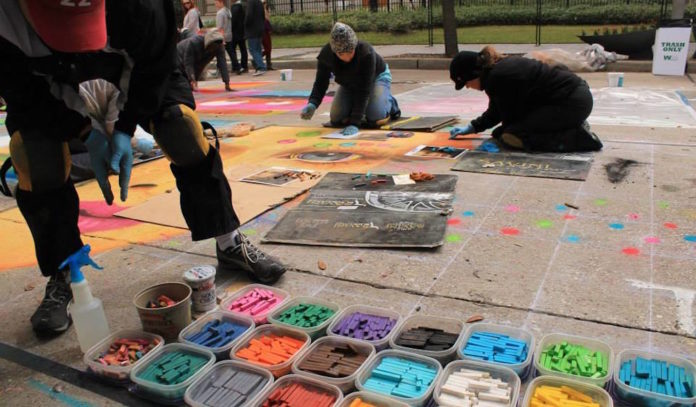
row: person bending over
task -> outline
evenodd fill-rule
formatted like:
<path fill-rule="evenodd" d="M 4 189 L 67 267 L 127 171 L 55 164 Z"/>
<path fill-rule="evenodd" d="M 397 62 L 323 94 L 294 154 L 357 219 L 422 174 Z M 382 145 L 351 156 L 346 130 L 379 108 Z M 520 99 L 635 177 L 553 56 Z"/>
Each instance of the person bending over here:
<path fill-rule="evenodd" d="M 212 30 L 203 35 L 196 35 L 181 41 L 177 44 L 177 51 L 179 62 L 181 69 L 186 75 L 194 91 L 198 90 L 197 82 L 212 59 L 216 57 L 217 67 L 226 90 L 231 92 L 229 74 L 225 57 L 225 51 L 223 41 L 223 35 L 217 30 Z"/>

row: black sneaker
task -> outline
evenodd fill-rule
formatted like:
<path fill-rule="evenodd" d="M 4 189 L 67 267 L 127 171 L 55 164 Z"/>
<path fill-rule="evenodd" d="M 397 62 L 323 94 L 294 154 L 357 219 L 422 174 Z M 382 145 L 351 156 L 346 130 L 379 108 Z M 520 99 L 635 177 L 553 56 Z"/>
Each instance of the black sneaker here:
<path fill-rule="evenodd" d="M 276 259 L 271 256 L 266 254 L 258 248 L 254 246 L 246 236 L 239 232 L 237 240 L 238 244 L 236 247 L 229 247 L 223 251 L 216 243 L 216 251 L 218 262 L 218 270 L 232 271 L 245 270 L 251 279 L 264 284 L 274 284 L 283 274 L 286 270 L 285 266 Z"/>
<path fill-rule="evenodd" d="M 44 336 L 54 336 L 66 331 L 72 322 L 67 309 L 68 305 L 72 299 L 72 292 L 68 281 L 64 272 L 60 271 L 50 278 L 47 284 L 44 298 L 38 308 L 32 316 L 31 321 L 32 326 L 37 335 Z"/>

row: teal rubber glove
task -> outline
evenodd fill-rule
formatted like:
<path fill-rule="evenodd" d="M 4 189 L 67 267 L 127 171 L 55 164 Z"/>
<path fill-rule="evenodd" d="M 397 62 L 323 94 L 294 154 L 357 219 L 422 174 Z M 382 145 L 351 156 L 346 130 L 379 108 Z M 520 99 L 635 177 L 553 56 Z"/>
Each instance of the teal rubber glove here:
<path fill-rule="evenodd" d="M 131 143 L 131 137 L 125 133 L 115 130 L 112 136 L 112 152 L 110 164 L 112 171 L 119 175 L 120 197 L 121 201 L 126 201 L 128 194 L 128 188 L 130 180 L 133 163 L 133 153 Z"/>
<path fill-rule="evenodd" d="M 141 138 L 137 138 L 139 139 L 135 139 L 135 150 L 140 153 L 146 155 L 150 154 L 154 148 L 154 143 L 151 139 Z"/>
<path fill-rule="evenodd" d="M 455 139 L 460 135 L 466 135 L 470 134 L 475 133 L 475 129 L 470 123 L 463 127 L 455 127 L 450 130 L 450 135 L 449 139 Z"/>
<path fill-rule="evenodd" d="M 359 131 L 358 127 L 357 127 L 353 125 L 349 125 L 341 131 L 341 134 L 348 136 L 357 134 Z"/>
<path fill-rule="evenodd" d="M 108 205 L 112 204 L 114 198 L 108 178 L 108 174 L 111 155 L 111 151 L 108 138 L 105 134 L 97 130 L 93 129 L 90 133 L 85 142 L 90 158 L 91 165 L 97 181 L 105 200 Z"/>
<path fill-rule="evenodd" d="M 301 118 L 305 120 L 310 120 L 313 116 L 317 108 L 313 103 L 309 103 L 302 109 L 301 114 Z"/>

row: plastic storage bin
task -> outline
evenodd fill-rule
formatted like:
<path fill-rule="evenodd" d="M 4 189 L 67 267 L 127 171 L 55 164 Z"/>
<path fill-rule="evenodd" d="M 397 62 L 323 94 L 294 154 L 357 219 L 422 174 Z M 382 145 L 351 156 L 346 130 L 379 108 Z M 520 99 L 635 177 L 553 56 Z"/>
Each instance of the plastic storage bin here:
<path fill-rule="evenodd" d="M 464 323 L 455 319 L 442 317 L 423 315 L 414 315 L 405 319 L 396 329 L 390 338 L 389 343 L 391 348 L 416 353 L 433 358 L 437 360 L 444 365 L 456 358 L 457 346 L 464 330 Z M 458 339 L 452 347 L 446 350 L 438 351 L 425 350 L 397 345 L 396 342 L 402 332 L 419 327 L 441 329 L 446 332 L 458 335 Z"/>
<path fill-rule="evenodd" d="M 374 393 L 368 392 L 355 392 L 348 395 L 341 401 L 340 407 L 350 407 L 351 403 L 356 399 L 359 398 L 363 401 L 374 405 L 378 407 L 408 407 L 409 405 L 405 403 Z"/>
<path fill-rule="evenodd" d="M 276 389 L 294 384 L 299 383 L 336 395 L 336 400 L 333 406 L 339 406 L 343 398 L 343 395 L 339 388 L 333 385 L 322 382 L 308 377 L 296 375 L 288 375 L 279 379 L 267 390 L 258 397 L 250 406 L 257 407 L 261 407 L 266 400 Z"/>
<path fill-rule="evenodd" d="M 339 312 L 340 308 L 337 304 L 317 298 L 311 297 L 294 297 L 273 310 L 268 316 L 268 321 L 272 324 L 288 327 L 306 332 L 312 339 L 316 339 L 326 334 L 326 327 L 331 324 L 331 323 Z M 281 322 L 277 319 L 283 312 L 300 304 L 306 304 L 322 306 L 334 310 L 334 315 L 315 327 L 307 328 L 292 325 Z"/>
<path fill-rule="evenodd" d="M 136 393 L 144 393 L 145 397 L 151 399 L 157 399 L 161 398 L 168 402 L 176 401 L 182 399 L 186 390 L 195 380 L 206 372 L 215 362 L 215 357 L 213 353 L 204 349 L 185 344 L 174 343 L 166 345 L 154 352 L 143 363 L 139 364 L 131 370 L 130 377 L 133 382 L 137 385 Z M 208 362 L 204 365 L 196 372 L 184 381 L 180 383 L 172 385 L 165 385 L 140 378 L 137 376 L 146 369 L 151 363 L 155 362 L 161 357 L 172 352 L 184 352 L 201 356 L 208 358 Z"/>
<path fill-rule="evenodd" d="M 89 371 L 101 378 L 118 383 L 128 383 L 130 380 L 130 371 L 136 366 L 144 362 L 147 357 L 151 355 L 164 346 L 164 339 L 159 335 L 137 330 L 126 329 L 115 332 L 96 344 L 86 352 L 83 358 L 84 363 L 88 366 Z M 128 366 L 116 366 L 104 365 L 95 360 L 101 353 L 107 351 L 112 343 L 117 340 L 122 338 L 136 339 L 159 340 L 159 343 L 144 356 L 133 364 Z"/>
<path fill-rule="evenodd" d="M 436 377 L 428 388 L 420 398 L 405 398 L 391 395 L 379 394 L 385 397 L 405 403 L 411 406 L 419 407 L 424 405 L 429 399 L 442 372 L 442 367 L 438 361 L 432 358 L 417 354 L 398 350 L 386 350 L 378 353 L 370 360 L 366 364 L 356 378 L 356 386 L 359 391 L 368 392 L 372 393 L 372 391 L 366 389 L 364 386 L 365 381 L 370 377 L 371 373 L 381 362 L 384 357 L 394 357 L 408 359 L 428 364 L 437 370 Z"/>
<path fill-rule="evenodd" d="M 270 371 L 276 378 L 286 375 L 290 373 L 292 364 L 296 359 L 300 357 L 309 346 L 311 341 L 308 335 L 304 332 L 298 330 L 272 325 L 265 325 L 256 328 L 245 336 L 242 340 L 236 343 L 232 348 L 230 352 L 231 359 L 259 366 Z M 237 351 L 246 347 L 252 339 L 256 339 L 262 336 L 267 336 L 273 334 L 279 336 L 289 336 L 298 340 L 304 341 L 304 344 L 291 358 L 284 362 L 273 366 L 263 366 L 236 356 Z"/>
<path fill-rule="evenodd" d="M 530 403 L 535 390 L 537 387 L 546 385 L 558 387 L 563 386 L 567 386 L 592 397 L 593 401 L 599 404 L 600 407 L 613 407 L 614 405 L 611 396 L 603 389 L 595 385 L 582 382 L 568 378 L 553 376 L 541 376 L 534 379 L 528 384 L 523 403 L 520 407 L 530 407 Z"/>
<path fill-rule="evenodd" d="M 640 357 L 644 359 L 655 359 L 664 361 L 684 368 L 696 381 L 696 365 L 689 360 L 675 356 L 633 349 L 628 349 L 620 352 L 616 358 L 613 376 L 614 385 L 613 392 L 619 402 L 623 402 L 636 407 L 666 407 L 687 406 L 691 407 L 696 405 L 696 396 L 689 398 L 682 398 L 670 396 L 648 391 L 629 386 L 619 380 L 620 368 L 623 362 Z"/>
<path fill-rule="evenodd" d="M 535 349 L 535 338 L 532 333 L 524 329 L 510 326 L 487 323 L 476 323 L 468 327 L 461 337 L 460 341 L 457 345 L 457 354 L 460 359 L 478 361 L 503 366 L 511 369 L 522 378 L 526 377 L 532 365 L 532 361 L 534 357 Z M 472 334 L 478 332 L 488 332 L 506 335 L 515 339 L 525 341 L 528 347 L 527 357 L 522 363 L 514 364 L 508 364 L 491 361 L 484 361 L 464 355 L 463 350 Z"/>
<path fill-rule="evenodd" d="M 250 316 L 253 318 L 256 325 L 260 325 L 268 323 L 267 316 L 290 298 L 290 294 L 287 291 L 270 286 L 259 284 L 249 284 L 232 294 L 220 304 L 219 309 L 228 312 L 237 313 L 237 312 L 229 310 L 229 305 L 249 292 L 257 288 L 271 291 L 278 296 L 283 298 L 282 300 L 274 306 L 259 314 L 253 316 L 243 313 L 240 314 Z"/>
<path fill-rule="evenodd" d="M 614 358 L 614 354 L 612 348 L 607 344 L 601 341 L 595 339 L 558 333 L 552 333 L 544 336 L 537 347 L 534 358 L 534 365 L 539 376 L 544 375 L 551 375 L 569 378 L 603 387 L 605 386 L 612 377 Z M 567 342 L 571 344 L 583 346 L 594 351 L 599 351 L 606 355 L 608 364 L 607 375 L 599 378 L 592 378 L 579 376 L 551 370 L 545 368 L 538 362 L 544 349 L 553 344 L 557 344 L 562 342 Z"/>
<path fill-rule="evenodd" d="M 391 337 L 398 328 L 401 321 L 401 315 L 397 312 L 382 308 L 363 305 L 353 305 L 345 308 L 337 315 L 327 329 L 327 334 L 330 336 L 343 336 L 333 332 L 333 330 L 341 321 L 345 317 L 357 312 L 383 317 L 388 317 L 396 320 L 395 325 L 386 337 L 380 340 L 370 341 L 365 341 L 372 344 L 378 352 L 379 351 L 385 349 L 389 346 L 389 341 Z"/>
<path fill-rule="evenodd" d="M 512 387 L 509 407 L 516 407 L 518 402 L 521 385 L 521 381 L 517 373 L 511 369 L 500 364 L 490 364 L 485 362 L 470 360 L 460 360 L 449 363 L 439 376 L 433 391 L 434 402 L 439 403 L 440 390 L 452 373 L 461 369 L 467 369 L 490 373 L 491 377 L 495 379 L 499 379 L 507 383 Z"/>
<path fill-rule="evenodd" d="M 273 375 L 267 370 L 260 367 L 237 361 L 226 360 L 217 363 L 203 375 L 197 378 L 187 389 L 184 397 L 187 405 L 194 407 L 203 407 L 207 406 L 201 398 L 205 391 L 223 374 L 230 370 L 237 372 L 244 372 L 259 375 L 265 379 L 266 383 L 260 386 L 248 395 L 246 403 L 251 404 L 262 394 L 273 385 L 274 379 Z"/>
<path fill-rule="evenodd" d="M 255 324 L 252 318 L 246 315 L 233 313 L 226 311 L 217 310 L 205 314 L 200 318 L 181 331 L 179 335 L 179 342 L 209 350 L 215 354 L 217 360 L 223 360 L 229 358 L 229 351 L 238 341 L 243 340 L 244 337 L 255 328 Z M 185 338 L 200 331 L 207 323 L 214 320 L 218 320 L 231 322 L 237 324 L 242 324 L 248 326 L 247 330 L 235 339 L 220 347 L 206 347 L 186 340 Z"/>
<path fill-rule="evenodd" d="M 342 392 L 346 393 L 355 389 L 355 380 L 360 372 L 369 362 L 376 352 L 374 346 L 367 342 L 339 336 L 326 337 L 321 338 L 311 344 L 309 348 L 292 364 L 292 370 L 293 374 L 301 375 L 325 382 L 337 386 Z M 331 346 L 338 345 L 345 345 L 347 344 L 352 345 L 362 354 L 367 356 L 365 362 L 352 374 L 343 378 L 336 378 L 322 375 L 312 372 L 301 370 L 299 367 L 305 359 L 309 357 L 315 349 L 322 345 L 327 345 Z"/>

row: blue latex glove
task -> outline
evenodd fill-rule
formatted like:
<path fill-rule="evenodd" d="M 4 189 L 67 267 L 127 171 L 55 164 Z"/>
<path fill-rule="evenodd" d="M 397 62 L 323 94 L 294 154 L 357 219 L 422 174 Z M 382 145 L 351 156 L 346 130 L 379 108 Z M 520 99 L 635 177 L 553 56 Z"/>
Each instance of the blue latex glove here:
<path fill-rule="evenodd" d="M 475 130 L 471 124 L 470 123 L 463 127 L 455 127 L 450 130 L 450 135 L 449 139 L 456 139 L 458 135 L 465 135 L 475 133 Z"/>
<path fill-rule="evenodd" d="M 478 151 L 482 151 L 495 153 L 500 152 L 500 150 L 498 146 L 495 142 L 490 141 L 486 141 L 480 145 L 476 150 Z"/>
<path fill-rule="evenodd" d="M 341 134 L 348 136 L 357 134 L 359 131 L 358 127 L 357 127 L 353 125 L 349 125 L 341 131 Z"/>
<path fill-rule="evenodd" d="M 97 181 L 105 200 L 108 205 L 112 204 L 114 198 L 108 178 L 109 165 L 111 157 L 111 151 L 108 138 L 105 134 L 93 128 L 85 142 L 90 158 L 91 165 Z"/>
<path fill-rule="evenodd" d="M 154 147 L 154 143 L 153 140 L 145 138 L 137 138 L 139 139 L 135 139 L 135 150 L 142 154 L 147 155 L 151 153 Z"/>
<path fill-rule="evenodd" d="M 128 188 L 130 180 L 133 163 L 133 153 L 131 143 L 131 137 L 125 133 L 115 130 L 112 136 L 112 152 L 110 164 L 112 171 L 119 175 L 120 197 L 121 201 L 126 201 L 128 193 Z"/>
<path fill-rule="evenodd" d="M 301 114 L 301 118 L 305 120 L 310 120 L 313 116 L 317 108 L 313 103 L 309 103 L 302 109 Z"/>

